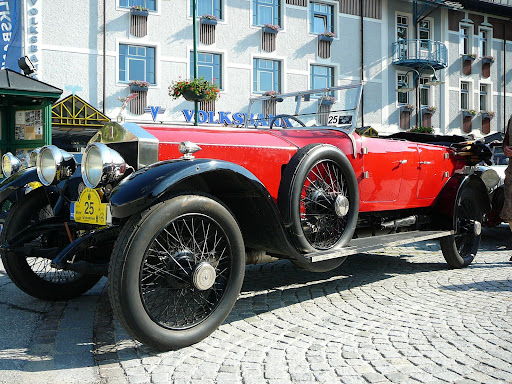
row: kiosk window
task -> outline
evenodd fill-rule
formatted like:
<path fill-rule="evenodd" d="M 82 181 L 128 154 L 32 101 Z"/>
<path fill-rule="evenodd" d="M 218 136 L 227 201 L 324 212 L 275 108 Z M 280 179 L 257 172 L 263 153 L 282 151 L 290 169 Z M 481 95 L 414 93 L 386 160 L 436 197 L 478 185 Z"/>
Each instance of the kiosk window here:
<path fill-rule="evenodd" d="M 15 135 L 14 139 L 17 141 L 24 140 L 43 140 L 43 110 L 35 110 L 22 110 L 16 111 L 15 118 Z"/>

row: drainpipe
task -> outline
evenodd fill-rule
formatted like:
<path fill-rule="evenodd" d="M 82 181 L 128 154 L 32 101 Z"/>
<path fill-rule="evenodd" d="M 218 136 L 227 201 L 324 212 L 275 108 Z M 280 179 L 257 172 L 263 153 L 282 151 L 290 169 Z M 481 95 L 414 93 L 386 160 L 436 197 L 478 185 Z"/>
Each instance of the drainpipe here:
<path fill-rule="evenodd" d="M 103 106 L 102 111 L 104 115 L 105 113 L 106 95 L 106 1 L 108 0 L 103 0 L 103 86 L 103 92 L 102 90 L 103 96 Z"/>
<path fill-rule="evenodd" d="M 361 41 L 360 48 L 360 73 L 361 83 L 363 83 L 364 77 L 364 0 L 360 0 L 360 9 L 361 13 L 360 18 L 360 37 Z M 362 89 L 360 105 L 361 113 L 361 119 L 362 129 L 364 129 L 364 86 Z"/>
<path fill-rule="evenodd" d="M 503 50 L 503 133 L 505 133 L 507 124 L 506 102 L 506 53 L 507 31 L 507 25 L 512 19 L 510 19 L 504 23 L 504 29 Z"/>

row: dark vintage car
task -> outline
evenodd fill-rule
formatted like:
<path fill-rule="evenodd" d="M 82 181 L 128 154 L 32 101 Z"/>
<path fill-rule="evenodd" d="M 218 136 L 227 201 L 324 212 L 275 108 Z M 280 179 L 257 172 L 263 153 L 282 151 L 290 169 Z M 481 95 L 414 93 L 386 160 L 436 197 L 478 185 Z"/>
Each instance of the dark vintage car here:
<path fill-rule="evenodd" d="M 51 144 L 36 151 L 36 166 L 23 169 L 4 181 L 0 188 L 0 201 L 16 196 L 1 233 L 3 266 L 14 283 L 25 292 L 40 299 L 63 300 L 83 294 L 105 274 L 114 315 L 133 337 L 159 350 L 173 349 L 196 343 L 214 331 L 231 312 L 241 289 L 246 263 L 287 258 L 302 269 L 321 272 L 338 267 L 348 255 L 438 237 L 445 260 L 453 269 L 469 266 L 478 251 L 482 219 L 490 209 L 487 191 L 494 181 L 484 180 L 474 170 L 475 160 L 463 137 L 426 135 L 403 132 L 386 137 L 364 137 L 355 130 L 361 91 L 360 85 L 260 97 L 251 101 L 245 127 L 210 127 L 147 125 L 107 123 L 91 140 L 79 165 L 71 155 Z M 7 174 L 15 171 L 7 155 L 3 164 Z M 292 108 L 292 113 L 276 115 L 276 108 Z"/>

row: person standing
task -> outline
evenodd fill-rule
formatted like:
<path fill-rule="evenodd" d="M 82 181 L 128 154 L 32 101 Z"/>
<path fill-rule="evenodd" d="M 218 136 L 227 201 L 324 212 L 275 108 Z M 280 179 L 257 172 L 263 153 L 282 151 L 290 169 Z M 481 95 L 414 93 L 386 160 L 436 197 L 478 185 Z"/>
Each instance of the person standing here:
<path fill-rule="evenodd" d="M 512 119 L 512 115 L 508 121 L 506 133 L 503 141 L 502 148 L 505 155 L 509 160 L 508 165 L 505 171 L 504 190 L 504 205 L 502 211 L 500 215 L 502 219 L 507 221 L 512 231 L 512 162 L 511 160 L 512 156 L 511 133 Z M 510 260 L 512 262 L 512 256 Z"/>

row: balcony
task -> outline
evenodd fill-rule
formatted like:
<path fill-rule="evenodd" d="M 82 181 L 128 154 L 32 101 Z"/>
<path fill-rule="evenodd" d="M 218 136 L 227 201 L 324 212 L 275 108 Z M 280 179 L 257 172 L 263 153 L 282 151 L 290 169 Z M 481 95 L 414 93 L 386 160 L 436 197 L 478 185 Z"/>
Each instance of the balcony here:
<path fill-rule="evenodd" d="M 442 43 L 437 41 L 414 39 L 408 40 L 400 40 L 394 43 L 393 44 L 393 64 L 417 68 L 427 64 L 435 69 L 442 69 L 447 67 L 447 47 Z"/>

